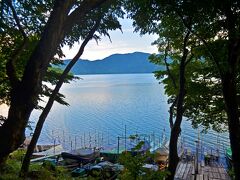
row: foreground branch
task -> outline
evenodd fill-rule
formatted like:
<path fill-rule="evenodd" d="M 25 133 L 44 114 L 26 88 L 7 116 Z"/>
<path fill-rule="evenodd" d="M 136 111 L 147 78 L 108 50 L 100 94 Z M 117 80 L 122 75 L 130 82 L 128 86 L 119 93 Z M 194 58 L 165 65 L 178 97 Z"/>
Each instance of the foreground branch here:
<path fill-rule="evenodd" d="M 58 82 L 55 87 L 45 107 L 40 116 L 38 121 L 32 138 L 27 150 L 27 152 L 24 158 L 21 169 L 20 175 L 21 177 L 25 177 L 28 171 L 31 157 L 39 137 L 44 123 L 48 114 L 49 114 L 51 108 L 54 102 L 55 98 L 61 87 L 64 82 L 64 80 L 71 69 L 83 53 L 84 51 L 84 49 L 87 44 L 92 38 L 96 30 L 98 29 L 101 19 L 99 19 L 91 30 L 88 34 L 88 35 L 83 42 L 78 52 L 72 60 L 67 66 L 64 71 L 60 77 Z"/>
<path fill-rule="evenodd" d="M 6 66 L 7 72 L 7 74 L 11 83 L 12 87 L 17 86 L 17 85 L 19 81 L 17 77 L 16 72 L 15 63 L 17 59 L 26 47 L 28 40 L 28 38 L 23 28 L 20 23 L 20 21 L 16 12 L 15 8 L 14 8 L 12 3 L 11 0 L 6 0 L 6 4 L 8 5 L 12 12 L 13 16 L 14 19 L 16 23 L 19 30 L 23 37 L 23 41 L 19 47 L 14 51 L 12 56 L 10 57 L 9 58 Z"/>

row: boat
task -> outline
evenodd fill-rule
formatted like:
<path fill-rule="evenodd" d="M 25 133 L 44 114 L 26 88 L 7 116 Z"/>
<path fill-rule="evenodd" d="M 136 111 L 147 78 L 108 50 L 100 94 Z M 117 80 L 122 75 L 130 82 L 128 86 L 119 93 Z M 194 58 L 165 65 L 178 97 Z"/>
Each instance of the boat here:
<path fill-rule="evenodd" d="M 59 145 L 37 145 L 37 147 L 42 147 L 37 149 L 38 151 L 35 151 L 32 156 L 31 162 L 35 162 L 43 160 L 47 158 L 56 157 L 54 156 L 59 156 L 64 150 L 61 144 L 57 144 Z M 40 152 L 39 150 L 40 148 L 41 150 Z"/>
<path fill-rule="evenodd" d="M 100 156 L 103 157 L 104 160 L 107 161 L 114 163 L 117 162 L 118 158 L 121 153 L 125 151 L 125 149 L 126 148 L 122 147 L 118 149 L 117 147 L 105 147 L 103 148 L 102 148 L 100 152 Z"/>
<path fill-rule="evenodd" d="M 232 151 L 230 147 L 226 149 L 226 159 L 228 167 L 231 168 L 232 166 Z"/>
<path fill-rule="evenodd" d="M 62 152 L 61 155 L 64 160 L 66 164 L 75 164 L 73 163 L 84 164 L 91 163 L 95 161 L 97 157 L 100 157 L 100 151 L 95 149 L 89 148 L 81 148 L 79 149 L 73 150 L 69 152 Z"/>
<path fill-rule="evenodd" d="M 154 152 L 154 162 L 155 162 L 159 165 L 160 169 L 161 170 L 165 169 L 168 165 L 168 161 L 169 151 L 168 147 L 161 147 L 157 148 Z"/>
<path fill-rule="evenodd" d="M 150 151 L 151 146 L 149 142 L 150 141 L 143 140 L 145 141 L 141 141 L 132 148 L 128 148 L 130 149 L 126 151 L 130 152 L 132 155 L 141 154 L 142 154 L 148 151 L 149 149 Z"/>
<path fill-rule="evenodd" d="M 102 175 L 100 176 L 104 179 L 115 179 L 120 172 L 123 171 L 124 168 L 123 165 L 117 164 L 119 163 L 114 164 L 110 162 L 106 161 L 102 161 L 104 162 L 101 162 L 91 167 L 89 173 L 92 177 L 98 178 L 100 173 Z"/>

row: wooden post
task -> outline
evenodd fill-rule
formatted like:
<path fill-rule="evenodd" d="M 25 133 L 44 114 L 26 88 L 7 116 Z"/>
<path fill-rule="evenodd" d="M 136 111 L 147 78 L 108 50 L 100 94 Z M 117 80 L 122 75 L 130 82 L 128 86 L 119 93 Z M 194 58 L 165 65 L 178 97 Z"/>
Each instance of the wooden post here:
<path fill-rule="evenodd" d="M 81 135 L 80 139 L 81 147 L 82 149 L 83 144 L 83 140 Z"/>
<path fill-rule="evenodd" d="M 84 149 L 86 147 L 85 140 L 85 131 L 84 133 L 84 140 L 83 138 L 84 144 Z"/>
<path fill-rule="evenodd" d="M 109 128 L 107 134 L 108 132 L 108 146 L 110 144 L 109 135 Z"/>
<path fill-rule="evenodd" d="M 89 131 L 89 146 L 91 149 L 91 135 Z"/>
<path fill-rule="evenodd" d="M 65 144 L 65 133 L 63 129 L 63 147 Z"/>
<path fill-rule="evenodd" d="M 125 126 L 125 152 L 127 148 L 126 145 L 127 147 L 127 135 L 126 124 Z"/>
<path fill-rule="evenodd" d="M 56 139 L 54 137 L 54 154 L 55 156 L 55 151 Z"/>
<path fill-rule="evenodd" d="M 99 148 L 100 145 L 100 136 L 98 131 L 98 137 L 97 144 Z"/>
<path fill-rule="evenodd" d="M 102 135 L 102 140 L 100 146 L 103 147 L 103 139 L 104 141 L 103 132 Z"/>
<path fill-rule="evenodd" d="M 120 137 L 118 135 L 118 143 L 117 150 L 117 154 L 119 154 L 120 149 L 119 145 L 120 147 L 119 140 L 120 142 Z"/>
<path fill-rule="evenodd" d="M 77 144 L 77 140 L 76 139 L 77 139 L 75 135 L 75 150 L 76 150 Z"/>

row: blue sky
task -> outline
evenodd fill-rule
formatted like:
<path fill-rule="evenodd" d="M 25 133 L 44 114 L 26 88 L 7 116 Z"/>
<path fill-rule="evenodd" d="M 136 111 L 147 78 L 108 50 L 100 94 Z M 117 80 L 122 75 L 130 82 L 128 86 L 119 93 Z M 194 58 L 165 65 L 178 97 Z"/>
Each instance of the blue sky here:
<path fill-rule="evenodd" d="M 119 21 L 122 25 L 123 34 L 120 30 L 112 31 L 110 33 L 111 38 L 112 42 L 109 41 L 108 37 L 103 37 L 101 41 L 97 44 L 95 40 L 91 40 L 86 47 L 84 52 L 81 58 L 84 59 L 94 60 L 98 59 L 102 59 L 112 54 L 118 53 L 122 54 L 125 53 L 129 53 L 137 51 L 152 53 L 157 53 L 157 49 L 156 47 L 151 45 L 152 42 L 157 39 L 157 35 L 148 35 L 140 36 L 139 33 L 133 33 L 132 21 L 129 19 L 124 19 Z M 72 49 L 69 49 L 69 47 L 64 47 L 63 50 L 65 54 L 67 59 L 72 59 L 78 50 L 80 44 L 76 44 Z"/>

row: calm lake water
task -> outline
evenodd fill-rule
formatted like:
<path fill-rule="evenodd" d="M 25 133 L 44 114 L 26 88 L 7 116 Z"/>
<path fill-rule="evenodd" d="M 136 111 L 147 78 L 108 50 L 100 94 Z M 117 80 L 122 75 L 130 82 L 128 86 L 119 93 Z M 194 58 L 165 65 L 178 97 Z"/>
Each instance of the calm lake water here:
<path fill-rule="evenodd" d="M 160 141 L 163 133 L 169 136 L 168 111 L 167 97 L 164 93 L 163 85 L 159 84 L 152 74 L 116 74 L 112 75 L 81 75 L 82 80 L 78 80 L 69 84 L 65 84 L 60 91 L 66 96 L 66 100 L 71 105 L 68 107 L 55 103 L 46 121 L 39 143 L 53 143 L 53 138 L 57 142 L 64 143 L 67 147 L 82 146 L 88 144 L 94 145 L 99 144 L 109 144 L 117 142 L 117 136 L 124 136 L 126 126 L 126 134 L 129 135 L 137 133 L 146 134 L 150 134 Z M 229 144 L 228 133 L 219 134 L 212 131 L 207 134 L 201 134 L 200 138 L 205 147 L 212 148 L 219 147 L 220 151 L 224 152 L 224 150 Z M 184 139 L 185 144 L 193 149 L 195 148 L 195 142 L 198 136 L 198 131 L 192 129 L 190 122 L 183 121 L 182 128 L 182 139 Z M 34 110 L 30 119 L 35 122 L 38 117 L 39 112 Z"/>

